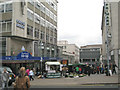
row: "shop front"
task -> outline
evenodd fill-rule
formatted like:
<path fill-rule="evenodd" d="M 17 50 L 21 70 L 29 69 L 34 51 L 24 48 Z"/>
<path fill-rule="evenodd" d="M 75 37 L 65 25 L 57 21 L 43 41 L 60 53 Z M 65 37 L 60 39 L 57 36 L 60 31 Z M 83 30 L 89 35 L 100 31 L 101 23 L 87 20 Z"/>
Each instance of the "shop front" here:
<path fill-rule="evenodd" d="M 16 56 L 4 56 L 0 58 L 1 61 L 2 59 L 2 66 L 7 66 L 11 68 L 13 70 L 14 74 L 18 74 L 20 67 L 26 67 L 24 68 L 28 69 L 26 68 L 33 69 L 34 67 L 35 71 L 39 72 L 39 74 L 44 74 L 42 73 L 46 71 L 45 68 L 45 63 L 48 61 L 55 61 L 60 60 L 60 58 L 56 58 L 42 57 L 34 57 L 28 52 L 24 51 L 20 53 Z"/>

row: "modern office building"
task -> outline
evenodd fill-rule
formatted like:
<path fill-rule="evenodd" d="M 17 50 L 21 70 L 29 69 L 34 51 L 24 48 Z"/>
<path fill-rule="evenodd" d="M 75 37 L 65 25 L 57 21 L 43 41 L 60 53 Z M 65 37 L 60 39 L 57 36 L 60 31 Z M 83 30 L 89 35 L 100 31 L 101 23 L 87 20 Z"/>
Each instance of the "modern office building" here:
<path fill-rule="evenodd" d="M 72 64 L 79 63 L 79 47 L 77 45 L 73 44 L 69 44 L 68 41 L 64 40 L 60 40 L 59 42 L 58 40 L 58 46 L 61 46 L 63 49 L 62 56 L 63 60 L 68 60 L 68 64 Z"/>
<path fill-rule="evenodd" d="M 80 63 L 89 64 L 90 65 L 99 66 L 103 63 L 100 61 L 101 51 L 102 45 L 100 44 L 96 45 L 91 45 L 81 46 L 80 49 Z"/>
<path fill-rule="evenodd" d="M 48 59 L 49 60 L 53 58 L 59 57 L 59 52 L 60 48 L 58 47 L 57 46 L 57 5 L 58 1 L 56 0 L 0 0 L 0 41 L 1 46 L 0 48 L 2 52 L 0 52 L 0 55 L 3 56 L 17 56 L 20 52 L 25 51 L 29 53 L 33 57 L 44 57 L 42 58 L 47 57 Z"/>
<path fill-rule="evenodd" d="M 120 0 L 108 0 L 104 2 L 103 10 L 102 21 L 102 27 L 101 25 L 102 33 L 102 56 L 103 56 L 102 58 L 104 63 L 107 64 L 105 63 L 109 64 L 108 63 L 110 64 L 115 63 L 120 69 L 120 24 L 119 26 L 120 22 L 119 24 L 120 20 Z M 108 56 L 109 58 L 106 57 Z"/>

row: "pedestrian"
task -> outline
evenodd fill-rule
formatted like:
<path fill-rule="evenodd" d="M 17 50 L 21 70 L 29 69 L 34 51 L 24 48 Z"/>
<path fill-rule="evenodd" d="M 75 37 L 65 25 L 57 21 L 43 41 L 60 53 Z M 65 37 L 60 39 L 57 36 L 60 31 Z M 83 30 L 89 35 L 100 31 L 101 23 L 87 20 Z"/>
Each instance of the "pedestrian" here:
<path fill-rule="evenodd" d="M 76 74 L 79 74 L 79 67 L 78 66 L 74 69 L 76 69 Z"/>
<path fill-rule="evenodd" d="M 80 66 L 79 68 L 79 74 L 83 73 L 82 72 L 82 68 Z"/>
<path fill-rule="evenodd" d="M 19 73 L 19 74 L 16 78 L 15 82 L 13 83 L 14 87 L 15 90 L 28 90 L 30 87 L 30 81 L 28 76 L 25 76 L 25 67 L 21 67 Z"/>
<path fill-rule="evenodd" d="M 116 66 L 118 68 L 116 64 L 113 64 L 112 70 L 112 74 L 114 74 L 115 73 L 116 75 L 116 68 L 115 70 Z"/>
<path fill-rule="evenodd" d="M 99 66 L 97 66 L 97 74 L 99 74 L 99 70 L 100 70 Z"/>
<path fill-rule="evenodd" d="M 29 73 L 30 79 L 31 82 L 31 79 L 34 80 L 33 76 L 34 78 L 34 73 L 32 69 L 31 69 Z"/>
<path fill-rule="evenodd" d="M 27 69 L 26 71 L 26 75 L 29 76 L 29 71 L 31 70 Z"/>
<path fill-rule="evenodd" d="M 4 69 L 1 76 L 2 85 L 2 89 L 7 88 L 8 88 L 9 75 L 9 74 L 6 69 L 5 67 Z"/>
<path fill-rule="evenodd" d="M 90 66 L 88 65 L 87 64 L 87 68 L 86 68 L 88 76 L 90 76 L 91 72 Z"/>

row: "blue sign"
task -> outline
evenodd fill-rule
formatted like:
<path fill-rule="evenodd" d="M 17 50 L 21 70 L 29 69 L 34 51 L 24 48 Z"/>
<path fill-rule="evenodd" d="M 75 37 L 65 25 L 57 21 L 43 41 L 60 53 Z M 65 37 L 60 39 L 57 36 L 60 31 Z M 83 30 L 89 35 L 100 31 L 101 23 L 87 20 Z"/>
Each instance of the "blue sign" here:
<path fill-rule="evenodd" d="M 41 57 L 32 57 L 32 56 L 29 52 L 25 51 L 24 51 L 20 53 L 16 56 L 4 56 L 0 57 L 0 60 L 41 60 Z M 47 57 L 42 57 L 42 60 L 62 60 L 62 58 L 55 58 L 57 57 L 53 58 Z"/>
<path fill-rule="evenodd" d="M 17 59 L 23 60 L 26 59 L 32 59 L 32 55 L 29 53 L 25 51 L 22 52 L 17 55 Z"/>
<path fill-rule="evenodd" d="M 25 28 L 25 23 L 19 20 L 16 20 L 16 26 L 23 29 Z"/>

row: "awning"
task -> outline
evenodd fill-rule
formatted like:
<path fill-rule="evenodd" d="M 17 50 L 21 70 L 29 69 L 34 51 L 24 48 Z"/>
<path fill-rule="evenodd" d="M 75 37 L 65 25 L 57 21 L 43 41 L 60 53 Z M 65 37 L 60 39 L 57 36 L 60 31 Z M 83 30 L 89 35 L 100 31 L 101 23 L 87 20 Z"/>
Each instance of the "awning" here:
<path fill-rule="evenodd" d="M 60 62 L 47 62 L 44 64 L 51 65 L 60 65 Z"/>

